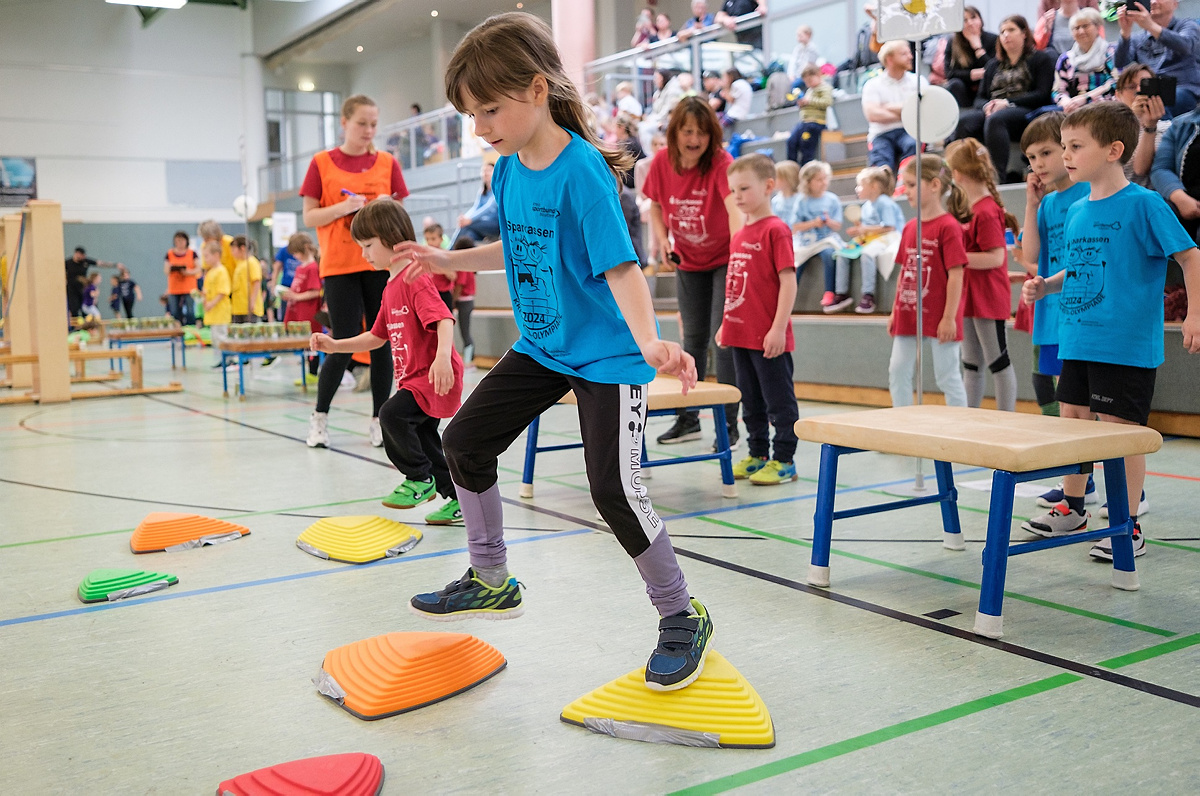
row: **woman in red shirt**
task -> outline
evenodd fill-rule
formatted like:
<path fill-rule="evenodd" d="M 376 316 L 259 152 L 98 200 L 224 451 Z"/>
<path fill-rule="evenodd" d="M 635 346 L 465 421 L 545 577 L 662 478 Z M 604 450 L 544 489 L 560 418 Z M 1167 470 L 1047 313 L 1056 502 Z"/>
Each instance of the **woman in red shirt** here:
<path fill-rule="evenodd" d="M 400 200 L 409 195 L 399 165 L 391 155 L 376 150 L 373 143 L 379 115 L 375 102 L 364 95 L 353 95 L 343 103 L 341 118 L 345 141 L 337 148 L 315 154 L 299 193 L 303 198 L 303 224 L 317 229 L 321 252 L 320 275 L 324 282 L 325 300 L 330 318 L 332 338 L 342 339 L 356 336 L 374 324 L 388 278 L 387 271 L 374 271 L 349 233 L 352 216 L 367 202 L 385 195 Z M 328 447 L 327 412 L 351 357 L 349 353 L 328 354 L 319 374 L 316 407 L 311 417 L 307 443 L 309 447 Z M 378 420 L 379 409 L 389 396 L 392 381 L 391 355 L 386 345 L 371 352 L 371 382 L 374 413 L 369 425 L 370 443 L 378 448 L 384 443 Z"/>
<path fill-rule="evenodd" d="M 731 236 L 743 226 L 743 214 L 737 210 L 728 186 L 727 171 L 733 159 L 722 147 L 722 127 L 711 107 L 700 97 L 686 97 L 671 112 L 666 136 L 668 145 L 653 157 L 642 191 L 651 201 L 650 216 L 660 247 L 660 262 L 676 262 L 676 286 L 684 350 L 695 358 L 699 379 L 704 380 L 708 348 L 722 320 Z M 658 444 L 672 444 L 700 438 L 699 414 L 694 410 L 681 410 L 672 429 L 657 438 Z M 718 382 L 735 385 L 732 350 L 717 347 L 715 356 Z M 725 407 L 731 448 L 737 443 L 737 403 Z"/>

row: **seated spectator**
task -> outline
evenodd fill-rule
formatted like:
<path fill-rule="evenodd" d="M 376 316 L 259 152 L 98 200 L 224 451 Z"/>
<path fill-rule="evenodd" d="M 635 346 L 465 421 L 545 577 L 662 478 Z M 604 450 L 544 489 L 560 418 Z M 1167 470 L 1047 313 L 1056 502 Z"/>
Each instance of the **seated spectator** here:
<path fill-rule="evenodd" d="M 885 72 L 869 79 L 862 89 L 862 108 L 868 123 L 868 166 L 887 166 L 896 172 L 901 160 L 916 153 L 916 142 L 904 129 L 901 120 L 901 110 L 906 99 L 917 91 L 917 76 L 910 70 L 913 64 L 911 49 L 906 41 L 893 41 L 883 44 L 879 54 Z"/>
<path fill-rule="evenodd" d="M 954 96 L 960 108 L 972 108 L 988 63 L 995 59 L 997 35 L 983 29 L 983 21 L 979 9 L 973 6 L 964 6 L 963 31 L 953 34 L 944 59 L 945 88 Z"/>
<path fill-rule="evenodd" d="M 708 5 L 706 0 L 692 0 L 691 5 L 692 16 L 682 25 L 677 34 L 679 40 L 686 40 L 697 32 L 714 24 L 714 15 L 708 12 Z"/>
<path fill-rule="evenodd" d="M 480 170 L 481 186 L 480 192 L 473 205 L 465 214 L 459 216 L 456 238 L 463 237 L 468 238 L 478 243 L 488 240 L 494 240 L 500 237 L 497 202 L 491 185 L 491 181 L 494 165 L 491 161 L 485 160 Z"/>
<path fill-rule="evenodd" d="M 1153 159 L 1151 174 L 1151 184 L 1170 204 L 1180 219 L 1186 231 L 1195 239 L 1200 231 L 1200 142 L 1200 111 L 1193 111 L 1175 118 L 1163 135 Z"/>
<path fill-rule="evenodd" d="M 1164 133 L 1171 125 L 1171 121 L 1165 117 L 1166 113 L 1161 96 L 1148 96 L 1140 93 L 1141 81 L 1155 76 L 1147 67 L 1135 62 L 1128 65 L 1121 73 L 1116 83 L 1115 98 L 1132 109 L 1138 119 L 1141 130 L 1133 158 L 1125 165 L 1126 178 L 1144 187 L 1150 187 L 1150 174 L 1156 152 Z"/>
<path fill-rule="evenodd" d="M 753 93 L 753 89 L 736 68 L 730 68 L 723 74 L 723 87 L 720 94 L 725 101 L 725 108 L 724 115 L 721 119 L 723 125 L 727 127 L 750 116 Z"/>
<path fill-rule="evenodd" d="M 644 150 L 648 148 L 654 134 L 663 130 L 672 110 L 691 88 L 693 79 L 690 73 L 676 73 L 667 69 L 662 69 L 655 72 L 653 77 L 655 90 L 652 96 L 650 109 L 639 125 L 639 138 Z"/>
<path fill-rule="evenodd" d="M 634 95 L 633 84 L 627 81 L 622 81 L 615 86 L 614 93 L 616 112 L 631 117 L 639 121 L 643 115 L 643 107 Z"/>
<path fill-rule="evenodd" d="M 1195 108 L 1200 95 L 1200 27 L 1194 19 L 1178 19 L 1175 14 L 1179 0 L 1152 0 L 1149 12 L 1141 2 L 1119 7 L 1117 18 L 1121 38 L 1117 45 L 1114 62 L 1119 69 L 1135 61 L 1148 67 L 1158 76 L 1175 77 L 1177 82 L 1176 103 L 1169 110 L 1172 116 L 1187 114 Z M 1132 29 L 1135 24 L 1143 29 L 1135 35 Z"/>
<path fill-rule="evenodd" d="M 803 80 L 807 88 L 806 93 L 796 103 L 800 110 L 800 120 L 791 132 L 787 145 L 787 159 L 796 162 L 802 166 L 808 162 L 819 158 L 821 138 L 826 126 L 826 111 L 833 101 L 832 89 L 825 83 L 820 67 L 810 62 L 803 70 Z"/>
<path fill-rule="evenodd" d="M 732 31 L 736 27 L 738 17 L 757 12 L 766 16 L 766 3 L 761 0 L 725 0 L 720 11 L 716 15 L 714 20 L 715 24 L 721 25 Z M 762 50 L 762 27 L 758 26 L 735 33 L 738 43 L 747 44 L 757 50 Z"/>
<path fill-rule="evenodd" d="M 635 31 L 631 40 L 631 47 L 635 48 L 648 46 L 657 40 L 655 27 L 654 14 L 652 10 L 648 8 L 644 8 L 639 14 L 635 24 Z"/>
<path fill-rule="evenodd" d="M 813 31 L 810 25 L 800 25 L 796 30 L 796 44 L 789 59 L 786 72 L 788 77 L 792 82 L 792 90 L 805 85 L 802 73 L 806 66 L 810 64 L 820 66 L 823 62 L 816 47 L 811 44 Z"/>
<path fill-rule="evenodd" d="M 672 38 L 676 35 L 671 25 L 670 17 L 665 13 L 659 12 L 655 18 L 655 36 L 656 42 L 661 42 Z"/>
<path fill-rule="evenodd" d="M 1052 94 L 1053 101 L 1068 113 L 1093 101 L 1109 97 L 1114 91 L 1117 73 L 1114 63 L 1115 46 L 1108 43 L 1104 37 L 1103 21 L 1099 11 L 1086 7 L 1071 17 L 1071 30 L 1075 43 L 1070 49 L 1063 52 L 1056 65 L 1056 73 Z"/>
<path fill-rule="evenodd" d="M 639 264 L 644 267 L 647 263 L 643 245 L 643 231 L 640 211 L 638 206 L 635 185 L 635 171 L 637 163 L 646 159 L 646 154 L 639 142 L 637 121 L 629 116 L 621 113 L 614 122 L 617 132 L 617 146 L 631 154 L 634 159 L 634 168 L 623 173 L 621 177 L 622 187 L 620 194 L 620 203 Z"/>
<path fill-rule="evenodd" d="M 1021 15 L 1011 15 L 1001 23 L 997 43 L 997 58 L 987 65 L 973 109 L 962 112 L 954 137 L 955 140 L 972 137 L 983 141 L 998 172 L 998 181 L 1007 182 L 1007 167 L 1012 142 L 1018 142 L 1027 124 L 1029 113 L 1050 104 L 1054 75 L 1054 57 L 1048 53 L 1036 50 L 1027 21 Z"/>
<path fill-rule="evenodd" d="M 1072 17 L 1083 8 L 1098 8 L 1097 0 L 1042 0 L 1034 29 L 1034 37 L 1035 48 L 1039 50 L 1052 50 L 1056 56 L 1066 53 L 1074 44 L 1070 23 Z"/>
<path fill-rule="evenodd" d="M 723 84 L 723 79 L 721 75 L 714 71 L 708 71 L 703 74 L 702 78 L 703 82 L 702 86 L 704 92 L 708 98 L 708 104 L 714 111 L 721 118 L 726 108 L 727 102 L 722 94 Z"/>

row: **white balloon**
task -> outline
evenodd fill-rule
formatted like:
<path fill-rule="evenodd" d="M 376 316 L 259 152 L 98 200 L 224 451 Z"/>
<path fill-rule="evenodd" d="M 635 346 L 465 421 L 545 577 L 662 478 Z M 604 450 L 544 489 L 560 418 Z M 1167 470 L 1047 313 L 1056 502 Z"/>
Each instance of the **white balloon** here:
<path fill-rule="evenodd" d="M 921 99 L 921 142 L 926 143 L 934 143 L 942 141 L 954 131 L 959 119 L 959 107 L 953 95 L 947 90 L 939 86 L 929 86 L 923 89 Z M 901 118 L 905 131 L 915 138 L 917 137 L 917 95 L 914 93 L 907 98 L 902 109 Z"/>
<path fill-rule="evenodd" d="M 240 218 L 247 218 L 254 213 L 257 208 L 257 200 L 249 195 L 239 195 L 233 202 L 233 210 Z"/>

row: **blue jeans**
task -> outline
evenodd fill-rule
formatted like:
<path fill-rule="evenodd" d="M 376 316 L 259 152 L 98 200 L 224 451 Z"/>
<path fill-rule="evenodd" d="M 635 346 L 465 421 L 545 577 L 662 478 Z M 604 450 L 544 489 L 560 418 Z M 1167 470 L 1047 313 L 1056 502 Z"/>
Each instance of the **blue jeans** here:
<path fill-rule="evenodd" d="M 903 159 L 916 154 L 916 142 L 902 127 L 878 135 L 871 141 L 868 156 L 868 166 L 878 166 L 885 165 L 890 167 L 894 173 L 898 172 L 899 164 Z"/>
<path fill-rule="evenodd" d="M 804 269 L 808 263 L 817 258 L 821 260 L 823 268 L 824 286 L 825 292 L 835 292 L 836 282 L 836 272 L 833 249 L 824 249 L 803 263 L 798 263 L 796 272 L 798 281 Z"/>
<path fill-rule="evenodd" d="M 801 122 L 794 127 L 786 145 L 787 159 L 794 161 L 802 166 L 818 157 L 821 137 L 826 125 L 813 122 Z"/>
<path fill-rule="evenodd" d="M 928 338 L 930 342 L 936 382 L 943 393 L 947 405 L 967 407 L 965 386 L 960 369 L 960 342 L 941 343 L 935 338 Z M 912 406 L 916 357 L 916 336 L 898 336 L 893 338 L 893 345 L 889 366 L 889 387 L 893 406 Z"/>
<path fill-rule="evenodd" d="M 192 298 L 190 294 L 167 294 L 167 305 L 169 314 L 179 322 L 184 325 L 191 325 L 195 322 Z"/>
<path fill-rule="evenodd" d="M 877 268 L 874 257 L 867 255 L 862 255 L 857 259 L 861 268 L 861 293 L 875 295 Z M 835 294 L 850 294 L 850 273 L 852 260 L 839 256 L 836 265 Z"/>

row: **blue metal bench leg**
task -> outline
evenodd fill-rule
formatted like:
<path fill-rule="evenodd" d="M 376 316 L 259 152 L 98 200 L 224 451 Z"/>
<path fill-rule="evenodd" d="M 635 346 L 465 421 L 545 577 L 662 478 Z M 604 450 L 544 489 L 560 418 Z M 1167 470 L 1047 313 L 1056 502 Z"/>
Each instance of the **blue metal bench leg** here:
<path fill-rule="evenodd" d="M 719 460 L 723 483 L 722 496 L 726 498 L 737 498 L 737 489 L 733 472 L 726 419 L 725 409 L 724 405 L 716 405 L 712 407 L 714 420 L 716 427 L 716 441 L 719 453 Z"/>
<path fill-rule="evenodd" d="M 943 545 L 946 549 L 960 551 L 965 550 L 965 544 L 962 533 L 957 508 L 957 491 L 954 484 L 951 462 L 935 461 L 934 463 L 939 492 L 942 497 L 940 504 L 944 530 Z"/>
<path fill-rule="evenodd" d="M 807 583 L 815 586 L 826 587 L 830 586 L 829 566 L 838 459 L 840 453 L 837 447 L 829 444 L 823 444 L 821 448 L 817 497 L 814 516 L 813 547 Z"/>
<path fill-rule="evenodd" d="M 1105 488 L 1109 511 L 1110 529 L 1115 533 L 1111 538 L 1113 558 L 1113 587 L 1131 591 L 1139 588 L 1138 576 L 1135 569 L 1132 540 L 1133 524 L 1129 514 L 1126 474 L 1123 459 L 1104 460 Z"/>
<path fill-rule="evenodd" d="M 237 356 L 239 380 L 239 400 L 245 401 L 244 380 L 244 364 L 248 361 L 244 355 L 239 353 Z"/>
<path fill-rule="evenodd" d="M 993 476 L 986 543 L 983 555 L 983 574 L 980 601 L 973 632 L 987 638 L 999 638 L 1003 635 L 1002 605 L 1007 566 L 1016 480 L 1012 472 L 996 470 Z"/>
<path fill-rule="evenodd" d="M 222 351 L 220 354 L 220 362 L 223 381 L 223 396 L 228 399 L 229 396 L 227 367 L 228 361 L 226 353 Z"/>
<path fill-rule="evenodd" d="M 172 361 L 172 371 L 176 368 L 175 338 L 170 338 L 170 345 Z"/>
<path fill-rule="evenodd" d="M 179 338 L 180 354 L 181 366 L 183 370 L 186 370 L 186 349 L 185 338 Z M 172 343 L 172 351 L 174 351 L 174 343 Z"/>
<path fill-rule="evenodd" d="M 519 497 L 524 498 L 533 498 L 533 479 L 537 449 L 538 432 L 540 423 L 540 417 L 536 417 L 530 424 L 527 430 L 527 435 L 525 459 L 522 480 L 519 490 Z"/>

